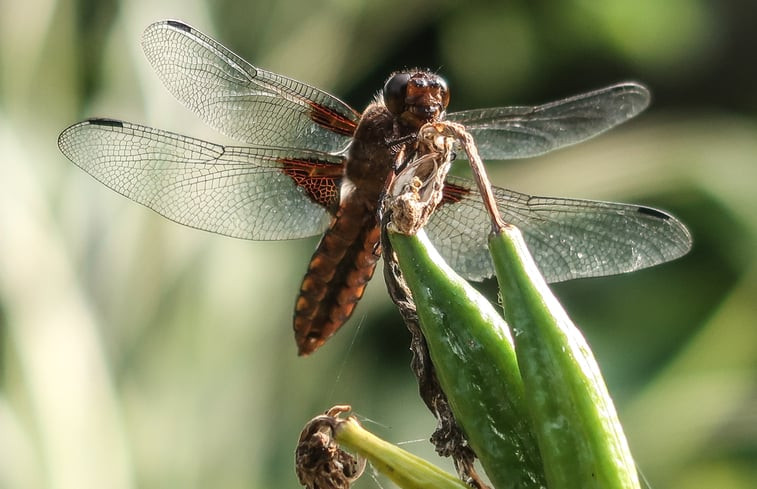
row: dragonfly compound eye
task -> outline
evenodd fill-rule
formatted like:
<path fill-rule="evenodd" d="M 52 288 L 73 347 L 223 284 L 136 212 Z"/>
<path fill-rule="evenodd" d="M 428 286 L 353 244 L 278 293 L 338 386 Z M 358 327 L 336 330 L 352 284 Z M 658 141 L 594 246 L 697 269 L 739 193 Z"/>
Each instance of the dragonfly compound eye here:
<path fill-rule="evenodd" d="M 436 81 L 440 89 L 440 93 L 442 98 L 442 103 L 445 110 L 449 104 L 450 96 L 449 90 L 445 80 L 441 77 L 437 76 Z"/>
<path fill-rule="evenodd" d="M 386 82 L 383 89 L 383 94 L 385 105 L 392 114 L 398 115 L 405 111 L 405 100 L 407 92 L 407 86 L 411 76 L 409 73 L 404 72 L 400 72 L 392 75 Z"/>

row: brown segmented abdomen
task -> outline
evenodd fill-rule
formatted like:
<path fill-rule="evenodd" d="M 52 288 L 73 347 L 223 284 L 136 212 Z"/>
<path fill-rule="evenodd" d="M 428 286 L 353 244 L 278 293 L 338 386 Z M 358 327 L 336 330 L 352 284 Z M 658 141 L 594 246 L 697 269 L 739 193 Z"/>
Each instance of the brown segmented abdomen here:
<path fill-rule="evenodd" d="M 303 280 L 294 313 L 294 328 L 299 355 L 308 355 L 316 350 L 348 320 L 374 272 L 380 253 L 378 246 L 380 231 L 376 218 L 375 203 L 356 198 L 343 203 L 331 225 L 324 235 L 311 259 L 308 270 Z"/>

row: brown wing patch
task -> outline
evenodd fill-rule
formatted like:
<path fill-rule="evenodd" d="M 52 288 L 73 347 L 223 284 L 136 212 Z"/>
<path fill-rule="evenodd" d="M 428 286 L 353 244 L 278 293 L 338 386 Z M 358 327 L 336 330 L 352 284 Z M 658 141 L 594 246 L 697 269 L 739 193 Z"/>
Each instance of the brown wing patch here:
<path fill-rule="evenodd" d="M 311 108 L 310 117 L 315 123 L 338 134 L 346 136 L 352 136 L 357 126 L 353 120 L 330 108 L 311 101 L 307 101 Z"/>
<path fill-rule="evenodd" d="M 279 162 L 282 166 L 283 172 L 291 178 L 299 187 L 303 188 L 311 200 L 327 208 L 333 213 L 338 205 L 340 184 L 343 173 L 343 166 L 330 162 L 314 159 L 280 158 Z"/>
<path fill-rule="evenodd" d="M 443 190 L 443 195 L 442 199 L 441 204 L 451 204 L 459 202 L 469 194 L 472 193 L 470 189 L 465 187 L 447 182 L 446 181 Z"/>

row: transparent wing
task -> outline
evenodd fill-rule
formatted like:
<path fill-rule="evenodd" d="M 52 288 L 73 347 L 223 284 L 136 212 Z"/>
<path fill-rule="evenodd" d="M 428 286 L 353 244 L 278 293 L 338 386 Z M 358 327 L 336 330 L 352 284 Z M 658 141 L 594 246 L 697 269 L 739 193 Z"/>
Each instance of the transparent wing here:
<path fill-rule="evenodd" d="M 359 119 L 359 114 L 337 98 L 306 84 L 253 66 L 217 42 L 193 28 L 179 21 L 167 20 L 150 25 L 144 33 L 142 43 L 146 56 L 169 91 L 186 106 L 198 114 L 206 123 L 232 138 L 254 145 L 297 147 L 329 152 L 341 151 L 347 145 Z"/>
<path fill-rule="evenodd" d="M 324 153 L 283 148 L 251 147 L 227 147 L 151 128 L 109 119 L 93 119 L 72 125 L 61 133 L 58 143 L 61 150 L 71 161 L 108 187 L 136 201 L 181 224 L 234 237 L 261 240 L 290 239 L 321 233 L 329 221 L 326 206 L 338 202 L 338 184 L 342 167 L 342 158 Z M 313 178 L 302 176 L 314 171 L 321 174 Z M 308 184 L 317 184 L 317 191 L 308 190 Z M 298 177 L 302 185 L 294 183 Z"/>
<path fill-rule="evenodd" d="M 669 261 L 684 255 L 691 248 L 691 236 L 683 224 L 673 217 L 656 209 L 634 205 L 585 200 L 538 197 L 494 187 L 494 191 L 503 220 L 520 228 L 531 253 L 548 283 L 580 278 L 595 277 L 629 272 Z M 487 247 L 487 238 L 491 229 L 490 220 L 473 182 L 463 178 L 447 177 L 445 188 L 447 202 L 434 213 L 426 228 L 427 233 L 444 257 L 456 271 L 473 280 L 479 280 L 494 275 Z"/>
<path fill-rule="evenodd" d="M 622 83 L 536 107 L 506 107 L 470 110 L 449 114 L 446 119 L 464 124 L 467 130 L 472 134 L 483 159 L 510 159 L 532 157 L 589 139 L 635 116 L 648 106 L 651 93 L 643 86 L 636 83 Z"/>

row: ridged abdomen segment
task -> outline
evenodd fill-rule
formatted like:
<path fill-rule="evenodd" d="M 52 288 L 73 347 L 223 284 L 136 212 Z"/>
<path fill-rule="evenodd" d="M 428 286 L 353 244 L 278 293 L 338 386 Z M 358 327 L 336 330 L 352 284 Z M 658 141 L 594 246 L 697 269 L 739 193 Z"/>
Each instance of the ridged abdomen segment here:
<path fill-rule="evenodd" d="M 300 355 L 308 355 L 317 349 L 347 321 L 364 292 L 367 283 L 373 275 L 380 253 L 378 246 L 380 231 L 375 215 L 375 204 L 355 199 L 342 204 L 333 223 L 324 235 L 311 259 L 308 270 L 303 280 L 294 313 L 294 331 Z"/>

